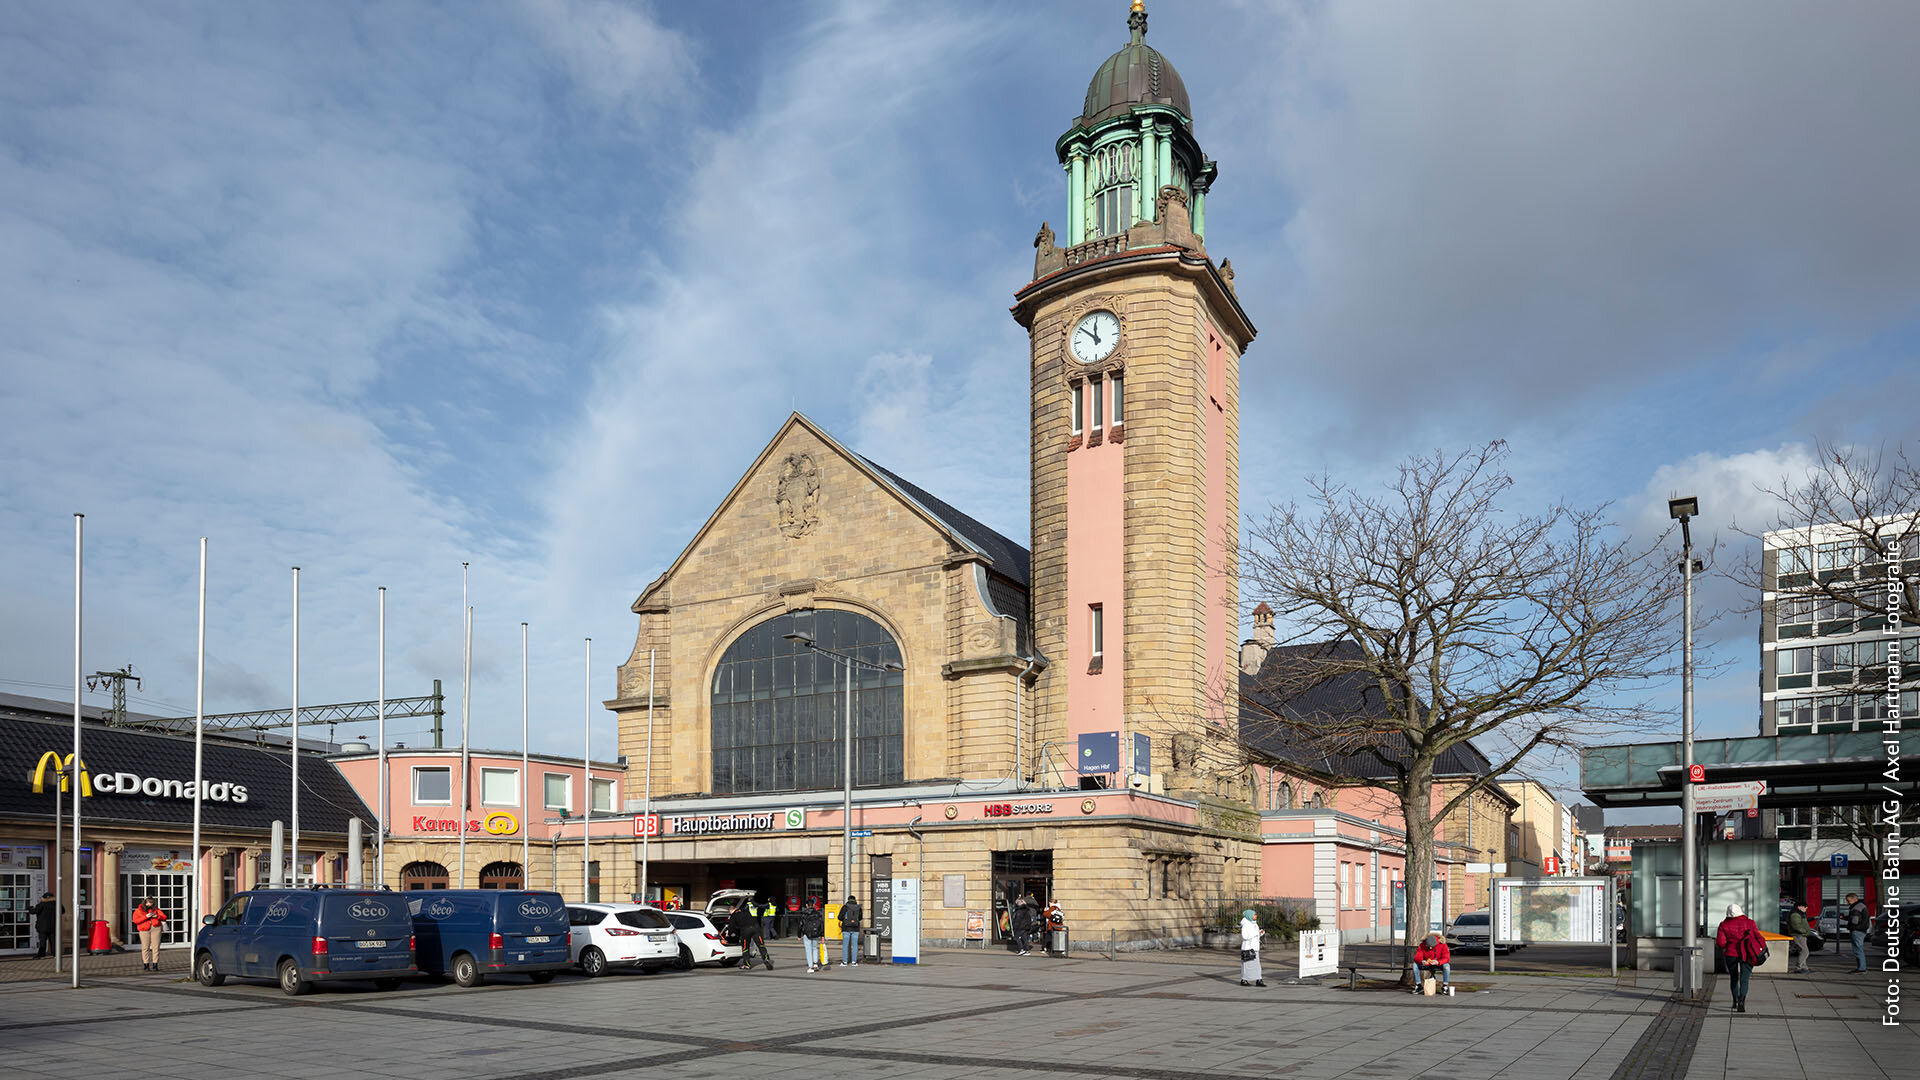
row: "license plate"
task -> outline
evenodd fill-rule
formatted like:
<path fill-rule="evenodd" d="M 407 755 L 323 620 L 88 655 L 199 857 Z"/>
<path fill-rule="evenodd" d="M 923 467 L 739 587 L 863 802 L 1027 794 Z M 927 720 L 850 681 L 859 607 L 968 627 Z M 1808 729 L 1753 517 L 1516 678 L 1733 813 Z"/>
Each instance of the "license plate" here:
<path fill-rule="evenodd" d="M 551 942 L 551 937 L 543 935 L 541 936 L 530 936 L 525 939 L 526 943 L 531 944 L 545 944 Z"/>
<path fill-rule="evenodd" d="M 665 943 L 668 939 L 668 935 L 650 935 L 649 940 L 654 943 Z"/>
<path fill-rule="evenodd" d="M 356 943 L 358 948 L 364 949 L 381 948 L 387 947 L 388 942 L 384 940 L 363 940 Z"/>

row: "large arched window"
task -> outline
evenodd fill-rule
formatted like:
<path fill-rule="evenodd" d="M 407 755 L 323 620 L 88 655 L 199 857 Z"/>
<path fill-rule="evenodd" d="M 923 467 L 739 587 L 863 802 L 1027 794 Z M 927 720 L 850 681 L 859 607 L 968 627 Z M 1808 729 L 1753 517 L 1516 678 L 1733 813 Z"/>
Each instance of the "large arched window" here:
<path fill-rule="evenodd" d="M 903 674 L 880 669 L 902 661 L 898 645 L 882 625 L 863 615 L 847 611 L 811 610 L 785 613 L 752 627 L 721 656 L 712 681 L 712 792 L 719 793 L 828 789 L 843 786 L 841 733 L 846 711 L 846 665 L 835 657 L 786 638 L 789 633 L 809 634 L 820 649 L 854 656 L 854 783 L 865 786 L 899 783 L 903 778 Z"/>
<path fill-rule="evenodd" d="M 423 861 L 406 863 L 400 871 L 404 890 L 445 889 L 449 887 L 449 877 L 447 869 L 437 862 Z"/>

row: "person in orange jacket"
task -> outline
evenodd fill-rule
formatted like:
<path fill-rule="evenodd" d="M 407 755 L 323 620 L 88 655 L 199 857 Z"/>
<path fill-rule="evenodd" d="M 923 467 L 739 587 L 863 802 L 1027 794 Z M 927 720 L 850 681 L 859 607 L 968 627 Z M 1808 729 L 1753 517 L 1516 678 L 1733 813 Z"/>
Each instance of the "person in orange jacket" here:
<path fill-rule="evenodd" d="M 159 971 L 158 963 L 161 929 L 168 916 L 158 905 L 154 898 L 149 896 L 134 910 L 131 921 L 141 940 L 143 971 Z"/>
<path fill-rule="evenodd" d="M 1442 983 L 1441 992 L 1445 994 L 1450 986 L 1450 949 L 1437 933 L 1430 932 L 1416 949 L 1414 956 L 1414 962 L 1421 972 L 1423 978 L 1438 974 Z"/>

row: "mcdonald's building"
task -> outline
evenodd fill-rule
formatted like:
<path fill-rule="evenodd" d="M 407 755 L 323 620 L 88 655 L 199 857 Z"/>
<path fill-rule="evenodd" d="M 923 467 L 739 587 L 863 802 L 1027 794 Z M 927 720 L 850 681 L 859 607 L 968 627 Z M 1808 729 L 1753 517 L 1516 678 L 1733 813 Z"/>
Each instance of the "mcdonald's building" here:
<path fill-rule="evenodd" d="M 45 890 L 55 890 L 64 908 L 73 908 L 68 880 L 73 868 L 72 803 L 78 785 L 82 816 L 79 921 L 69 909 L 63 936 L 100 918 L 108 921 L 112 941 L 126 942 L 132 906 L 151 895 L 171 917 L 163 929 L 163 946 L 186 947 L 193 929 L 189 908 L 195 873 L 205 882 L 209 907 L 270 877 L 270 841 L 273 821 L 291 822 L 291 758 L 288 746 L 210 734 L 203 740 L 200 849 L 193 850 L 194 742 L 192 736 L 106 725 L 96 707 L 83 707 L 81 759 L 74 761 L 70 703 L 0 693 L 0 956 L 30 953 L 35 948 L 28 909 Z M 301 753 L 300 875 L 322 881 L 345 880 L 349 822 L 354 816 L 373 822 L 366 805 L 324 755 L 309 751 Z"/>

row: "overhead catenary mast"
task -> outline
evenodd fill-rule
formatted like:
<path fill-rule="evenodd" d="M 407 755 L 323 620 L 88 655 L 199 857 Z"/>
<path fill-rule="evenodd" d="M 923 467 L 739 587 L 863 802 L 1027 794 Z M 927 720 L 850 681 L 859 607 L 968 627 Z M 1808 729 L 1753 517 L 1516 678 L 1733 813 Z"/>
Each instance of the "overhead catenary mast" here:
<path fill-rule="evenodd" d="M 193 899 L 185 925 L 192 927 L 199 925 L 199 916 L 206 908 L 205 885 L 206 873 L 201 864 L 201 840 L 202 804 L 204 791 L 203 752 L 205 688 L 206 631 L 207 537 L 201 537 L 199 548 L 199 575 L 196 683 L 196 722 L 194 734 L 194 769 L 191 862 L 194 869 Z"/>
<path fill-rule="evenodd" d="M 300 647 L 299 638 L 299 566 L 292 567 L 292 612 L 292 695 L 291 790 L 289 866 L 285 880 L 298 885 L 300 864 L 299 787 L 300 710 L 299 699 Z M 280 880 L 281 868 L 275 867 L 276 880 Z"/>

